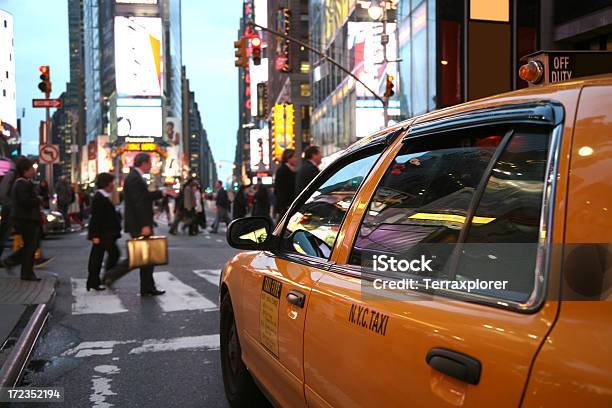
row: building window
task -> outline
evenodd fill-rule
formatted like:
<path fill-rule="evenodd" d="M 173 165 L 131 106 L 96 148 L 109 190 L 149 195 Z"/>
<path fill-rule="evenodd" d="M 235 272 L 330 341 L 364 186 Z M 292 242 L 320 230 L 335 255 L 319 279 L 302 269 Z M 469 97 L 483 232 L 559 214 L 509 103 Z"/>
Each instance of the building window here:
<path fill-rule="evenodd" d="M 7 28 L 7 20 L 4 20 L 4 27 Z"/>
<path fill-rule="evenodd" d="M 300 84 L 300 95 L 303 97 L 310 97 L 311 95 L 311 91 L 310 84 L 308 83 L 302 83 L 304 84 Z"/>
<path fill-rule="evenodd" d="M 9 73 L 7 70 L 5 73 L 6 78 L 8 79 L 9 77 Z"/>
<path fill-rule="evenodd" d="M 3 96 L 6 97 L 6 89 L 3 89 Z"/>
<path fill-rule="evenodd" d="M 302 61 L 300 65 L 300 72 L 303 73 L 309 73 L 310 71 L 310 63 L 307 61 Z"/>

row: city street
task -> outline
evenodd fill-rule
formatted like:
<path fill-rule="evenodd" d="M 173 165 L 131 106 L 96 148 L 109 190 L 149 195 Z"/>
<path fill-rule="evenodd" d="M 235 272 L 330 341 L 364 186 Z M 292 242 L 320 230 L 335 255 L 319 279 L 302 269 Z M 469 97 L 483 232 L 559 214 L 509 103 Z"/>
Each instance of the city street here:
<path fill-rule="evenodd" d="M 115 291 L 85 292 L 86 268 L 90 245 L 83 233 L 79 232 L 44 240 L 45 253 L 57 259 L 44 270 L 58 274 L 57 294 L 46 331 L 39 343 L 21 385 L 48 387 L 65 387 L 65 400 L 62 406 L 122 407 L 141 406 L 190 407 L 227 407 L 223 389 L 219 357 L 218 285 L 220 269 L 235 251 L 227 246 L 223 233 L 213 234 L 203 233 L 195 237 L 181 235 L 169 237 L 169 265 L 157 268 L 155 275 L 158 287 L 167 291 L 164 296 L 140 298 L 138 271 L 134 271 L 116 284 Z M 159 225 L 158 233 L 167 235 L 167 227 Z M 123 241 L 119 246 L 125 251 Z"/>
<path fill-rule="evenodd" d="M 612 168 L 612 1 L 522 0 L 231 0 L 218 4 L 199 0 L 0 0 L 0 407 L 182 408 L 533 407 L 612 407 Z"/>

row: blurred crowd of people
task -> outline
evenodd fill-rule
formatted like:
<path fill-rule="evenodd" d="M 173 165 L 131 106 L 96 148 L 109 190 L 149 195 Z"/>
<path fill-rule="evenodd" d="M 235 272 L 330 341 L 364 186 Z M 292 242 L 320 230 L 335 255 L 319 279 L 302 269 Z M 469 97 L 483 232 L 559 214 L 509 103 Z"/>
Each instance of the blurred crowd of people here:
<path fill-rule="evenodd" d="M 84 189 L 77 183 L 70 183 L 65 175 L 58 178 L 52 195 L 46 180 L 34 182 L 35 169 L 33 161 L 22 157 L 11 163 L 11 168 L 0 180 L 0 258 L 12 231 L 16 232 L 21 240 L 10 256 L 0 260 L 0 267 L 8 268 L 22 264 L 21 278 L 25 280 L 38 280 L 32 269 L 50 262 L 51 258 L 43 258 L 40 247 L 45 224 L 56 218 L 53 213 L 61 213 L 60 230 L 73 231 L 86 228 L 90 219 L 88 239 L 93 242 L 89 268 L 91 276 L 88 280 L 87 289 L 103 290 L 99 275 L 104 254 L 108 253 L 107 270 L 121 269 L 109 275 L 107 285 L 125 273 L 125 266 L 118 262 L 119 252 L 114 242 L 120 235 L 121 227 L 115 213 L 115 177 L 109 173 L 101 173 L 96 180 L 95 189 Z M 147 189 L 144 176 L 150 169 L 150 157 L 144 153 L 139 158 L 141 166 L 136 166 L 126 179 L 124 188 L 126 227 L 142 218 L 142 212 L 148 213 L 150 208 L 151 220 L 128 231 L 132 236 L 149 235 L 164 215 L 172 235 L 184 231 L 192 237 L 207 229 L 206 203 L 214 201 L 216 208 L 214 219 L 210 226 L 210 232 L 217 233 L 221 224 L 228 225 L 234 219 L 250 216 L 259 216 L 278 221 L 289 208 L 294 199 L 303 191 L 319 172 L 323 154 L 317 146 L 310 146 L 305 150 L 301 165 L 298 169 L 299 158 L 294 149 L 285 149 L 271 189 L 260 181 L 252 186 L 239 185 L 229 191 L 218 181 L 214 192 L 207 191 L 194 179 L 188 179 L 177 192 L 171 188 L 148 192 L 149 203 L 139 210 L 130 210 L 127 198 L 130 176 L 136 181 L 132 190 Z M 142 294 L 161 294 L 150 280 L 148 270 L 143 275 Z M 132 201 L 139 202 L 141 194 L 136 194 Z"/>

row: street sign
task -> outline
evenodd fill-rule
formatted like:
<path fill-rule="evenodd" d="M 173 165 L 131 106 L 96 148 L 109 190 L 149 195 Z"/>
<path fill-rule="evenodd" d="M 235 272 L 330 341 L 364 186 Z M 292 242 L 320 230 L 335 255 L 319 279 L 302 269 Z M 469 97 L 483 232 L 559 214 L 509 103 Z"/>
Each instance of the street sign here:
<path fill-rule="evenodd" d="M 46 145 L 42 144 L 39 148 L 39 159 L 42 163 L 47 164 L 54 164 L 59 163 L 60 155 L 59 145 L 48 144 Z"/>
<path fill-rule="evenodd" d="M 63 99 L 32 99 L 32 106 L 35 108 L 62 108 L 63 106 Z"/>

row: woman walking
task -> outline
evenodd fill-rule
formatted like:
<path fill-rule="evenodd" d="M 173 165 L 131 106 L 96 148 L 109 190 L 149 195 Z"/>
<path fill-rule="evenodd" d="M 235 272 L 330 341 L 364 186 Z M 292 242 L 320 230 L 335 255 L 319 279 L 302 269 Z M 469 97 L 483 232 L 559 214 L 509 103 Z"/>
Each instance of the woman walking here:
<path fill-rule="evenodd" d="M 109 270 L 116 266 L 120 256 L 120 252 L 116 242 L 121 236 L 121 219 L 112 201 L 112 196 L 115 186 L 115 180 L 113 175 L 108 173 L 101 173 L 97 176 L 96 185 L 98 190 L 93 197 L 91 209 L 91 218 L 89 226 L 88 237 L 92 242 L 92 246 L 89 259 L 88 268 L 88 277 L 86 287 L 87 291 L 92 289 L 99 291 L 106 289 L 101 285 L 100 274 L 105 252 L 108 254 L 106 265 L 106 270 Z"/>
<path fill-rule="evenodd" d="M 21 264 L 21 279 L 29 281 L 39 281 L 33 270 L 35 253 L 39 243 L 41 227 L 41 200 L 38 195 L 32 182 L 35 172 L 32 161 L 24 157 L 17 159 L 16 167 L 17 177 L 12 188 L 11 196 L 13 225 L 16 232 L 22 236 L 23 242 L 23 246 L 9 257 L 4 260 L 0 261 L 0 266 L 10 266 Z"/>

